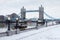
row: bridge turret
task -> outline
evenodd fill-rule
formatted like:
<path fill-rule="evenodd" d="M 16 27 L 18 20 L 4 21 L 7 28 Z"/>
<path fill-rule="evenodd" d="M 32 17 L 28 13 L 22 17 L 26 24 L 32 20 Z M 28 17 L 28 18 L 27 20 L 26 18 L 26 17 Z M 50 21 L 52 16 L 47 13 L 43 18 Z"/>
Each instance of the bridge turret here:
<path fill-rule="evenodd" d="M 42 4 L 40 8 L 39 6 L 39 20 L 43 21 L 44 17 L 44 7 L 42 7 Z"/>
<path fill-rule="evenodd" d="M 25 18 L 26 14 L 25 16 L 26 12 L 26 8 L 25 10 L 24 5 L 21 9 L 21 19 L 25 19 Z"/>

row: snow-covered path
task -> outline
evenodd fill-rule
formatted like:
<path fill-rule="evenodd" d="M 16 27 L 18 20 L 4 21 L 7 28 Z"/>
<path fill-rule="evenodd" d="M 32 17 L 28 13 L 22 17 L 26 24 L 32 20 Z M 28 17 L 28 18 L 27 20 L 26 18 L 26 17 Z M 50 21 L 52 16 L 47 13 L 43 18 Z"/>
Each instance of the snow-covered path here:
<path fill-rule="evenodd" d="M 37 30 L 33 30 L 26 32 L 25 32 L 18 34 L 10 36 L 2 37 L 0 37 L 0 40 L 60 40 L 60 25 L 54 25 L 56 26 L 52 26 L 41 28 Z"/>
<path fill-rule="evenodd" d="M 7 28 L 0 28 L 0 33 L 8 31 L 7 30 Z"/>

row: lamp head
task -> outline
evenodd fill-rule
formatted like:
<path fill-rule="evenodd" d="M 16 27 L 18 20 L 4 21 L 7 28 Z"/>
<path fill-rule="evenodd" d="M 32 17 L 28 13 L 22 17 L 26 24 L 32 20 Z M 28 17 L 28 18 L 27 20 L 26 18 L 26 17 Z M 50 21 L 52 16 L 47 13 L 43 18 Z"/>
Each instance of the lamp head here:
<path fill-rule="evenodd" d="M 15 19 L 18 20 L 18 18 Z"/>
<path fill-rule="evenodd" d="M 10 17 L 8 17 L 8 20 L 10 20 Z"/>

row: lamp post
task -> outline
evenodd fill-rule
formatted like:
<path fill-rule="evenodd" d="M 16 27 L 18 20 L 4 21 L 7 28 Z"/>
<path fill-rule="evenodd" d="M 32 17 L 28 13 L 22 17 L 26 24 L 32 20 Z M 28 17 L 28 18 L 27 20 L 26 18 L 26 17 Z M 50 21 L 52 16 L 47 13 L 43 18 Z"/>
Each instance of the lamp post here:
<path fill-rule="evenodd" d="M 8 17 L 8 31 L 10 31 L 10 17 Z"/>
<path fill-rule="evenodd" d="M 7 36 L 11 35 L 10 34 L 10 17 L 8 17 L 8 19 L 6 21 L 7 25 L 8 25 Z"/>
<path fill-rule="evenodd" d="M 18 20 L 20 19 L 16 18 L 16 34 L 17 34 L 18 22 Z"/>
<path fill-rule="evenodd" d="M 18 22 L 18 18 L 16 18 L 16 28 L 17 30 Z"/>

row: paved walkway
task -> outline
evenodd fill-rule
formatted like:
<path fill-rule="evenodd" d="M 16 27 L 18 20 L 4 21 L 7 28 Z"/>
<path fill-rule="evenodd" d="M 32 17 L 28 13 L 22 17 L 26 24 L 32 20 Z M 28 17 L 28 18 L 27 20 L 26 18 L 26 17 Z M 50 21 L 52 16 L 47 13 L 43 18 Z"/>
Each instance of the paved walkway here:
<path fill-rule="evenodd" d="M 8 32 L 8 31 L 0 33 L 0 37 L 7 36 L 9 36 L 17 34 L 24 32 L 26 32 L 32 30 L 36 30 L 40 28 L 47 27 L 45 26 L 40 26 L 37 28 L 29 28 L 21 31 L 19 30 L 15 31 L 17 30 L 11 31 Z M 52 25 L 51 24 L 51 26 L 52 26 Z M 16 34 L 16 32 L 17 32 L 17 33 Z"/>

